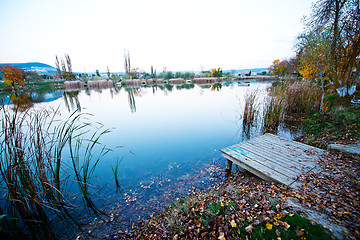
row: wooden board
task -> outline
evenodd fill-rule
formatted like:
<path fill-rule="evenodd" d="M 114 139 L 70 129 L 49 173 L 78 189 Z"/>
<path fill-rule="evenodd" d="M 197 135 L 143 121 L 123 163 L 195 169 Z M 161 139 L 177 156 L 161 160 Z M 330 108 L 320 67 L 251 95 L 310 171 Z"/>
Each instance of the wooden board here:
<path fill-rule="evenodd" d="M 279 182 L 289 186 L 293 186 L 297 185 L 296 180 L 299 174 L 315 170 L 320 171 L 316 164 L 316 160 L 326 151 L 305 144 L 293 141 L 271 134 L 266 134 L 241 143 L 221 149 L 222 155 L 228 160 L 238 165 L 265 180 L 269 180 Z"/>

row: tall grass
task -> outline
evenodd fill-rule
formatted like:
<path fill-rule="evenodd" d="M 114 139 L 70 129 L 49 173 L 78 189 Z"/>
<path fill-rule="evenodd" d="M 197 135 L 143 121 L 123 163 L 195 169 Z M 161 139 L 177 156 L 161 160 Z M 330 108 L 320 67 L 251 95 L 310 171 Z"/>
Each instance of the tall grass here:
<path fill-rule="evenodd" d="M 278 127 L 280 123 L 283 119 L 284 114 L 283 107 L 285 97 L 284 92 L 284 86 L 281 84 L 279 84 L 268 89 L 269 93 L 268 97 L 266 99 L 264 106 L 263 116 L 264 126 L 264 132 L 269 132 L 276 133 Z"/>
<path fill-rule="evenodd" d="M 297 81 L 288 84 L 285 89 L 285 97 L 286 99 L 284 105 L 284 109 L 287 114 L 291 114 L 295 113 L 305 115 L 309 115 L 319 110 L 320 106 L 321 98 L 322 93 L 319 85 L 313 82 L 309 81 Z"/>
<path fill-rule="evenodd" d="M 54 238 L 49 219 L 49 215 L 55 215 L 67 220 L 71 225 L 78 224 L 70 212 L 75 211 L 77 207 L 71 202 L 74 196 L 70 194 L 70 187 L 68 183 L 75 181 L 78 185 L 86 207 L 90 208 L 95 213 L 100 213 L 92 202 L 88 190 L 94 170 L 100 159 L 110 150 L 102 146 L 96 155 L 94 151 L 96 146 L 101 145 L 99 141 L 102 135 L 108 133 L 108 129 L 103 131 L 101 127 L 94 130 L 90 123 L 82 122 L 84 114 L 72 114 L 67 121 L 59 124 L 56 120 L 58 112 L 55 108 L 50 110 L 44 109 L 36 110 L 32 109 L 22 112 L 17 109 L 13 110 L 7 105 L 2 105 L 1 110 L 2 117 L 1 122 L 2 130 L 0 134 L 0 189 L 2 206 L 6 215 L 5 220 L 8 226 L 22 227 L 31 234 L 33 238 Z"/>
<path fill-rule="evenodd" d="M 245 105 L 243 113 L 243 124 L 246 125 L 250 123 L 251 125 L 256 119 L 256 115 L 257 117 L 259 103 L 258 102 L 258 97 L 259 91 L 255 90 L 256 91 L 250 91 L 246 92 L 245 97 Z"/>

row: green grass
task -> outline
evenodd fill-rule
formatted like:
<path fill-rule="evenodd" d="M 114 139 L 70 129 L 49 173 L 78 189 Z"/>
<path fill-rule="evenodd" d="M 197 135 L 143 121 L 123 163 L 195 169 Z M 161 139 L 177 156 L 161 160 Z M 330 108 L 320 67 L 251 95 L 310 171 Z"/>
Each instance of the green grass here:
<path fill-rule="evenodd" d="M 341 106 L 337 106 L 322 115 L 318 113 L 314 114 L 304 121 L 305 130 L 309 134 L 317 135 L 326 134 L 330 134 L 335 137 L 340 137 L 346 134 L 350 134 L 349 137 L 359 137 L 360 119 L 360 107 Z"/>
<path fill-rule="evenodd" d="M 245 239 L 247 235 L 251 239 L 262 239 L 267 240 L 276 239 L 279 237 L 282 239 L 309 239 L 324 240 L 331 239 L 331 235 L 319 224 L 312 225 L 310 220 L 299 215 L 296 214 L 291 217 L 287 216 L 280 221 L 285 222 L 291 226 L 286 230 L 281 226 L 275 226 L 276 222 L 272 222 L 272 228 L 270 231 L 266 226 L 266 224 L 262 224 L 255 227 L 254 228 L 251 234 L 246 233 L 245 227 L 239 230 L 241 231 L 240 237 Z"/>

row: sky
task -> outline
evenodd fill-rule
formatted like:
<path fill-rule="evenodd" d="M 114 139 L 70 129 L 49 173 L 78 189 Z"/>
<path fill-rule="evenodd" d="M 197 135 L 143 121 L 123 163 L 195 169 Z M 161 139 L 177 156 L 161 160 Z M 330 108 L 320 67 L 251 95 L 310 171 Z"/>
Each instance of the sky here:
<path fill-rule="evenodd" d="M 269 67 L 274 59 L 286 59 L 294 55 L 294 43 L 297 35 L 303 31 L 302 18 L 310 14 L 313 0 L 151 0 L 23 0 L 0 0 L 0 63 L 40 62 L 55 66 L 55 56 L 63 57 L 65 53 L 70 56 L 74 72 L 91 72 L 97 70 L 104 72 L 109 68 L 111 72 L 124 71 L 124 52 L 129 51 L 132 67 L 137 67 L 141 70 L 149 72 L 152 65 L 159 72 L 165 68 L 169 71 L 197 71 L 220 67 L 225 70 L 236 69 Z"/>

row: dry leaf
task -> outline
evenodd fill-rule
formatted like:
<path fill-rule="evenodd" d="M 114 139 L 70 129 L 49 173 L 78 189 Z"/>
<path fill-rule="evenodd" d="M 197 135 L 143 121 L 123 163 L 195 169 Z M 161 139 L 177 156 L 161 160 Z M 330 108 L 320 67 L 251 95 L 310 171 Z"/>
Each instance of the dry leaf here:
<path fill-rule="evenodd" d="M 253 228 L 252 224 L 251 224 L 245 228 L 246 232 L 251 233 Z"/>

